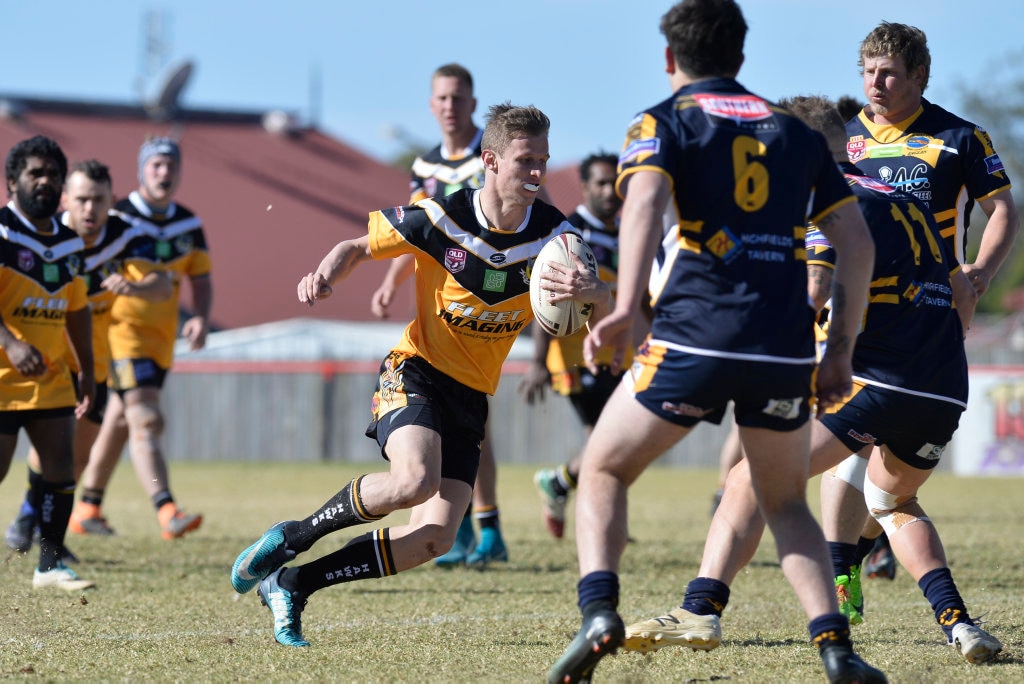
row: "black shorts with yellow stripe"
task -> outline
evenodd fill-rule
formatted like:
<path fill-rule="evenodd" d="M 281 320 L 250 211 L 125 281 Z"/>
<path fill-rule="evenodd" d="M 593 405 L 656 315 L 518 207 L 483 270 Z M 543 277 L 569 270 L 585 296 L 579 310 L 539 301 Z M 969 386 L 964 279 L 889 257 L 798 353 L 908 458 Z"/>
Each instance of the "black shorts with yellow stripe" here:
<path fill-rule="evenodd" d="M 869 445 L 884 445 L 901 461 L 914 468 L 927 470 L 935 467 L 958 426 L 963 407 L 949 401 L 905 393 L 855 381 L 852 393 L 841 406 L 831 408 L 821 421 L 838 439 L 855 454 Z"/>
<path fill-rule="evenodd" d="M 701 421 L 720 424 L 728 402 L 733 400 L 735 420 L 738 425 L 784 432 L 796 430 L 806 423 L 810 414 L 812 364 L 797 364 L 707 356 L 668 348 L 653 341 L 644 344 L 635 358 L 626 380 L 627 387 L 642 405 L 666 421 L 689 428 Z"/>
<path fill-rule="evenodd" d="M 376 439 L 381 448 L 382 455 L 387 459 L 387 442 L 390 435 L 401 426 L 415 425 L 428 428 L 440 434 L 442 452 L 441 477 L 459 480 L 473 486 L 479 464 L 480 448 L 488 411 L 487 394 L 472 389 L 435 369 L 422 358 L 392 351 L 381 363 L 377 387 L 373 397 L 372 410 L 373 418 L 366 430 L 366 436 Z"/>

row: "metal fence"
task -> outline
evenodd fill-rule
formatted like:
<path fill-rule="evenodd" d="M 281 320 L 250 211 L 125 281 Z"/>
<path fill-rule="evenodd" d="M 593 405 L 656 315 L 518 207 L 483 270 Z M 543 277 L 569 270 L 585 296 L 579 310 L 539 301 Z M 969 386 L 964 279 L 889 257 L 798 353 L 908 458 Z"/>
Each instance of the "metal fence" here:
<path fill-rule="evenodd" d="M 333 460 L 346 461 L 376 461 L 381 457 L 376 442 L 363 435 L 370 418 L 370 401 L 375 384 L 377 363 L 373 362 L 188 361 L 178 363 L 166 382 L 162 400 L 167 419 L 164 447 L 169 458 L 186 460 L 291 461 Z M 568 400 L 549 392 L 543 404 L 528 406 L 515 390 L 525 368 L 524 362 L 510 362 L 490 406 L 490 433 L 499 462 L 551 464 L 563 462 L 581 448 L 583 435 L 581 426 Z M 703 424 L 661 459 L 666 464 L 717 467 L 719 450 L 728 428 Z"/>

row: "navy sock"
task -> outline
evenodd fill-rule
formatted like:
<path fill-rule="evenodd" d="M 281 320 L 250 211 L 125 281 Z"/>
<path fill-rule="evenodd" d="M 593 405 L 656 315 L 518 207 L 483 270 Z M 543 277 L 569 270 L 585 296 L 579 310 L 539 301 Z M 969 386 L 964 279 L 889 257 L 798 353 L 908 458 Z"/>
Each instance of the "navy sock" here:
<path fill-rule="evenodd" d="M 682 608 L 697 615 L 715 615 L 720 617 L 728 603 L 730 595 L 730 587 L 717 579 L 699 577 L 688 583 Z"/>
<path fill-rule="evenodd" d="M 875 543 L 875 539 L 860 537 L 856 545 L 854 560 L 857 565 L 862 564 L 865 559 L 874 547 Z"/>
<path fill-rule="evenodd" d="M 614 609 L 618 605 L 619 595 L 619 581 L 616 573 L 608 571 L 597 571 L 588 574 L 579 580 L 577 587 L 578 597 L 578 605 L 585 618 L 596 609 L 609 607 Z"/>
<path fill-rule="evenodd" d="M 75 482 L 53 483 L 43 481 L 40 486 L 39 496 L 36 502 L 40 532 L 40 558 L 38 569 L 45 572 L 54 569 L 58 564 L 63 547 L 69 519 L 74 503 Z"/>
<path fill-rule="evenodd" d="M 856 565 L 856 560 L 857 545 L 848 543 L 828 541 L 827 542 L 831 556 L 834 576 L 849 575 L 851 566 Z"/>
<path fill-rule="evenodd" d="M 837 612 L 820 616 L 810 621 L 808 628 L 812 643 L 820 649 L 824 648 L 830 645 L 844 646 L 848 647 L 852 646 L 850 639 L 849 623 L 846 617 Z"/>
<path fill-rule="evenodd" d="M 945 567 L 929 571 L 918 582 L 920 588 L 933 609 L 936 620 L 947 636 L 947 640 L 952 641 L 952 629 L 955 624 L 962 622 L 973 624 L 963 601 L 952 578 L 950 568 Z"/>

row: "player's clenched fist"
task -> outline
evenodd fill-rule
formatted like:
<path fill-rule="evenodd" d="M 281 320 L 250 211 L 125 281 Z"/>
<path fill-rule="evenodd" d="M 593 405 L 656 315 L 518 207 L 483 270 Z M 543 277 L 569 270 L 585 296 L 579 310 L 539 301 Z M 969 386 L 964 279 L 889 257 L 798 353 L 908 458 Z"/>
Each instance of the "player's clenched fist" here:
<path fill-rule="evenodd" d="M 312 307 L 317 300 L 326 298 L 332 295 L 332 289 L 330 285 L 322 275 L 318 273 L 309 273 L 301 279 L 298 285 L 297 292 L 299 301 L 307 304 Z"/>

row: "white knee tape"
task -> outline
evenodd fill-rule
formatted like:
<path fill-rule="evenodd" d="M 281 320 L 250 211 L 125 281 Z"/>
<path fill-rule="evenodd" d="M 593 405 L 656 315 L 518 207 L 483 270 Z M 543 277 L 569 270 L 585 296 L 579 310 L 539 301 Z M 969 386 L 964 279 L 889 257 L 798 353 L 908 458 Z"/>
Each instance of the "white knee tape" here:
<path fill-rule="evenodd" d="M 906 525 L 915 522 L 929 520 L 926 516 L 917 514 L 923 512 L 917 504 L 916 496 L 900 502 L 897 496 L 883 490 L 872 482 L 870 476 L 865 476 L 864 481 L 864 497 L 869 513 L 881 526 L 887 535 L 893 535 L 897 530 Z"/>
<path fill-rule="evenodd" d="M 853 454 L 836 466 L 833 472 L 835 477 L 846 482 L 859 491 L 864 492 L 868 459 Z"/>

